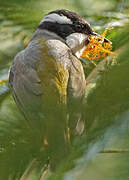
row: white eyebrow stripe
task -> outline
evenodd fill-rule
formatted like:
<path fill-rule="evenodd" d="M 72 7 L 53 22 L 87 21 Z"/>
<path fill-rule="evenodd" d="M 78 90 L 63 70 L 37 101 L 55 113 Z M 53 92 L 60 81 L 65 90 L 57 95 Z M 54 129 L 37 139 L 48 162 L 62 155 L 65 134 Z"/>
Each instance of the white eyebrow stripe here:
<path fill-rule="evenodd" d="M 40 24 L 46 21 L 49 22 L 56 22 L 60 24 L 73 24 L 71 20 L 65 16 L 63 15 L 59 15 L 55 13 L 51 13 L 53 14 L 46 15 L 40 23 Z"/>

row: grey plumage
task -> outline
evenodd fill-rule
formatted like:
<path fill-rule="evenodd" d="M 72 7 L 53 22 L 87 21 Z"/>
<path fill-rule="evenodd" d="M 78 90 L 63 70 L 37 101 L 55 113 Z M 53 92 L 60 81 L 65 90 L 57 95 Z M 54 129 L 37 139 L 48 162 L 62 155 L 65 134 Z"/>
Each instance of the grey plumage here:
<path fill-rule="evenodd" d="M 41 135 L 41 139 L 46 138 L 50 148 L 51 146 L 52 153 L 53 158 L 56 153 L 57 149 L 60 148 L 60 141 L 62 146 L 65 150 L 65 141 L 66 137 L 64 135 L 68 125 L 68 114 L 69 116 L 69 125 L 70 129 L 78 129 L 81 133 L 82 129 L 79 130 L 81 126 L 84 128 L 82 122 L 81 106 L 85 95 L 86 82 L 82 64 L 78 58 L 76 53 L 82 51 L 80 50 L 84 47 L 89 35 L 84 33 L 84 34 L 77 32 L 73 33 L 64 39 L 58 35 L 54 32 L 51 32 L 45 29 L 37 29 L 33 36 L 28 45 L 24 50 L 17 54 L 10 69 L 9 80 L 10 87 L 14 98 L 19 108 L 22 112 L 27 120 L 30 126 L 34 131 L 38 131 Z M 82 124 L 79 128 L 79 120 Z M 54 148 L 56 144 L 56 152 Z M 53 160 L 54 162 L 57 160 Z"/>
<path fill-rule="evenodd" d="M 45 62 L 49 62 L 49 57 L 52 57 L 53 61 L 60 63 L 60 65 L 65 69 L 63 70 L 67 72 L 68 79 L 67 88 L 67 92 L 66 92 L 68 96 L 76 98 L 83 97 L 85 93 L 85 87 L 86 85 L 85 78 L 82 65 L 79 59 L 76 58 L 73 54 L 70 48 L 63 42 L 57 38 L 52 39 L 53 35 L 51 38 L 51 33 L 49 33 L 48 40 L 43 40 L 46 39 L 46 30 L 44 34 L 43 31 L 40 37 L 36 36 L 32 38 L 26 49 L 17 54 L 10 69 L 10 74 L 9 81 L 12 92 L 15 99 L 18 105 L 22 110 L 23 111 L 31 111 L 31 107 L 33 109 L 39 108 L 40 104 L 46 102 L 39 102 L 41 101 L 41 97 L 44 92 L 44 88 L 43 90 L 41 86 L 41 81 L 42 81 L 39 77 L 37 71 L 40 73 L 44 71 L 45 66 L 44 62 L 44 58 L 46 58 Z M 48 48 L 47 57 L 43 57 L 41 50 L 43 45 L 45 47 L 43 48 Z M 38 42 L 42 40 L 42 45 Z M 47 71 L 46 68 L 45 71 Z M 37 69 L 38 66 L 38 71 Z M 48 84 L 50 83 L 49 81 Z"/>

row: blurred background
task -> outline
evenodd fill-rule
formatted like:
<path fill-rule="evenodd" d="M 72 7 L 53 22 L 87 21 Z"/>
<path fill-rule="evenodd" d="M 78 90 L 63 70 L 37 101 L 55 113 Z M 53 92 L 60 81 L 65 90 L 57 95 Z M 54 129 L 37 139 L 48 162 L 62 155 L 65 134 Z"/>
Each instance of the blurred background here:
<path fill-rule="evenodd" d="M 95 32 L 101 34 L 110 23 L 112 27 L 107 34 L 107 38 L 111 40 L 113 45 L 113 51 L 116 51 L 118 55 L 115 63 L 110 57 L 100 63 L 98 62 L 98 68 L 93 66 L 87 59 L 83 65 L 84 67 L 88 83 L 86 96 L 87 104 L 85 108 L 86 114 L 85 120 L 86 122 L 86 129 L 82 137 L 76 137 L 72 145 L 72 149 L 70 154 L 61 164 L 55 173 L 48 173 L 48 177 L 46 179 L 53 180 L 125 180 L 129 180 L 129 93 L 129 0 L 58 0 L 44 1 L 46 0 L 5 0 L 7 1 L 0 0 L 0 180 L 40 180 L 45 179 L 41 177 L 43 165 L 47 160 L 47 155 L 42 153 L 40 150 L 40 143 L 34 144 L 33 141 L 34 134 L 28 127 L 23 117 L 17 108 L 8 88 L 8 71 L 13 59 L 17 52 L 25 48 L 36 29 L 43 16 L 50 11 L 57 9 L 68 9 L 78 13 L 90 23 Z M 34 167 L 29 169 L 29 168 L 34 161 Z"/>

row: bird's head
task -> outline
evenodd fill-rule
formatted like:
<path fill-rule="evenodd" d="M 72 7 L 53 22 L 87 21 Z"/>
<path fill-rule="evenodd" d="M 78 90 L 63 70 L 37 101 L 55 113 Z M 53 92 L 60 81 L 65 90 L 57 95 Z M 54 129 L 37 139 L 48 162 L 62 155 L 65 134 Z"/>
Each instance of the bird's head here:
<path fill-rule="evenodd" d="M 64 9 L 60 10 L 53 11 L 44 16 L 43 20 L 40 23 L 38 27 L 38 29 L 42 30 L 46 30 L 51 33 L 53 33 L 60 37 L 71 49 L 78 57 L 81 55 L 80 52 L 81 50 L 87 42 L 88 36 L 92 34 L 93 32 L 91 26 L 81 17 L 76 13 L 68 10 L 62 10 Z"/>
<path fill-rule="evenodd" d="M 65 39 L 70 35 L 73 33 L 80 33 L 88 35 L 92 33 L 92 30 L 89 24 L 81 17 L 77 14 L 77 13 L 66 10 L 57 10 L 49 13 L 44 17 L 40 24 L 38 28 L 43 29 L 45 28 L 46 29 L 57 34 L 64 39 Z"/>
<path fill-rule="evenodd" d="M 88 37 L 93 34 L 96 36 L 98 36 L 98 34 L 94 33 L 89 23 L 77 14 L 77 13 L 62 9 L 63 10 L 56 10 L 51 12 L 44 16 L 38 27 L 38 29 L 42 30 L 46 30 L 50 33 L 52 33 L 56 35 L 62 39 L 69 47 L 72 51 L 78 58 L 81 57 L 81 56 L 86 45 L 87 43 L 88 45 Z M 55 36 L 52 37 L 55 38 Z"/>

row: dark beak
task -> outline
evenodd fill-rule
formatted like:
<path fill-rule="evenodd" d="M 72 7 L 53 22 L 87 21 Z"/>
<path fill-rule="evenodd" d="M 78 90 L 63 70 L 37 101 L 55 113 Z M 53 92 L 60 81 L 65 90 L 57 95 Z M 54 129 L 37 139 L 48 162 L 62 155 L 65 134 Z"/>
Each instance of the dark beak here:
<path fill-rule="evenodd" d="M 106 38 L 104 38 L 104 42 L 107 43 L 113 44 L 111 42 L 111 41 Z M 102 36 L 94 32 L 91 34 L 99 37 L 103 37 Z"/>

